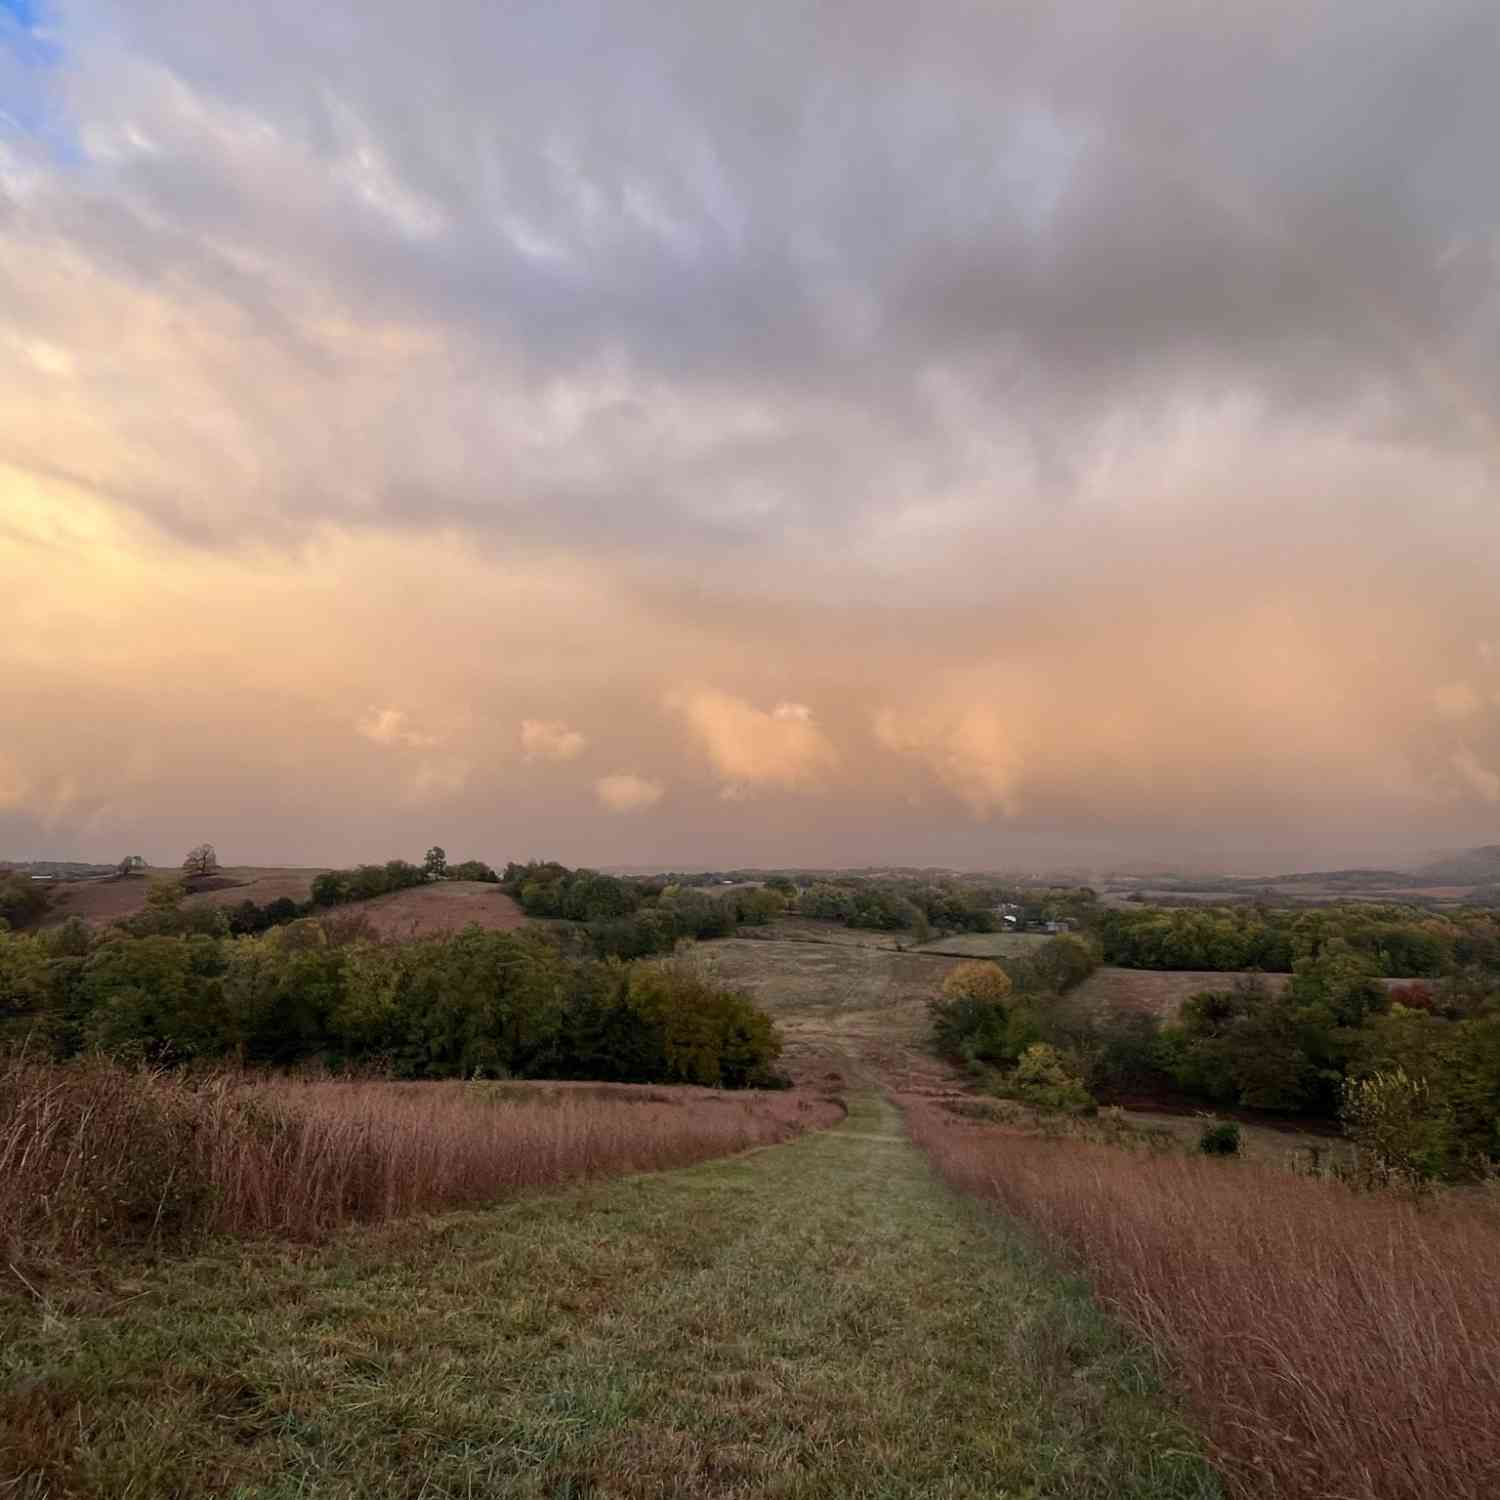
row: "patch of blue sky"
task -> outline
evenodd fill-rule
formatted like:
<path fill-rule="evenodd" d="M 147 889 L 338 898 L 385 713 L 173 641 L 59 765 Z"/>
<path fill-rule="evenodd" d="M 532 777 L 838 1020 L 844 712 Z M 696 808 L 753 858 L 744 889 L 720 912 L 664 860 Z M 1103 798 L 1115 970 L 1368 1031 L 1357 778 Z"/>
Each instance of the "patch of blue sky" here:
<path fill-rule="evenodd" d="M 63 49 L 47 27 L 46 0 L 0 0 L 0 132 L 17 132 L 30 137 L 59 161 L 78 161 L 79 145 L 64 121 L 57 116 L 47 77 L 63 58 Z"/>

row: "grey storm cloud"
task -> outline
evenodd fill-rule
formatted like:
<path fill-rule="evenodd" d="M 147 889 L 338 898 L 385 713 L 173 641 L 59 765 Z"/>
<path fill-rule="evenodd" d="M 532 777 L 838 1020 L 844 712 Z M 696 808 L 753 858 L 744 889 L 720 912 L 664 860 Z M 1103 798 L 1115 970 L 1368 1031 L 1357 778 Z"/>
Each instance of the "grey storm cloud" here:
<path fill-rule="evenodd" d="M 1493 143 L 1500 135 L 1500 18 L 1489 3 L 1184 6 L 788 4 L 743 9 L 683 4 L 198 5 L 188 26 L 178 5 L 135 0 L 59 10 L 55 131 L 76 130 L 82 158 L 12 206 L 13 232 L 82 256 L 105 275 L 227 303 L 244 319 L 233 361 L 200 369 L 204 392 L 280 451 L 255 502 L 288 525 L 314 517 L 463 524 L 522 541 L 582 535 L 599 547 L 761 547 L 778 527 L 835 536 L 914 495 L 976 487 L 1010 511 L 1056 506 L 1076 489 L 1080 458 L 1120 415 L 1167 414 L 1183 392 L 1253 398 L 1267 423 L 1312 412 L 1395 442 L 1462 452 L 1494 465 L 1500 377 Z M 350 430 L 297 420 L 257 386 L 290 370 L 316 394 L 370 372 L 371 350 L 337 348 L 321 330 L 332 314 L 431 329 L 443 346 L 353 404 Z M 1000 483 L 992 453 L 972 454 L 944 410 L 952 391 L 983 412 L 1011 458 Z M 212 530 L 215 520 L 157 496 L 142 476 L 140 502 L 172 525 Z M 591 383 L 586 409 L 560 418 L 557 382 Z M 365 446 L 350 487 L 318 455 Z M 526 434 L 561 423 L 569 460 Z M 19 316 L 24 282 L 0 292 Z"/>

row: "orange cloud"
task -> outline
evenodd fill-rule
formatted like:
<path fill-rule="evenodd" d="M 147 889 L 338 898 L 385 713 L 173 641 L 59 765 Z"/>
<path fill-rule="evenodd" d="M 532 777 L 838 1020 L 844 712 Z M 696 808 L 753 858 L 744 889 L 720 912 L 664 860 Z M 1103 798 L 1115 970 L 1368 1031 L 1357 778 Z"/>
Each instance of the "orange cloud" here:
<path fill-rule="evenodd" d="M 796 790 L 812 785 L 838 765 L 840 757 L 831 741 L 813 721 L 811 710 L 803 704 L 783 701 L 768 713 L 733 695 L 710 689 L 669 694 L 668 706 L 684 718 L 694 738 L 723 780 L 723 794 L 734 799 L 762 786 Z"/>

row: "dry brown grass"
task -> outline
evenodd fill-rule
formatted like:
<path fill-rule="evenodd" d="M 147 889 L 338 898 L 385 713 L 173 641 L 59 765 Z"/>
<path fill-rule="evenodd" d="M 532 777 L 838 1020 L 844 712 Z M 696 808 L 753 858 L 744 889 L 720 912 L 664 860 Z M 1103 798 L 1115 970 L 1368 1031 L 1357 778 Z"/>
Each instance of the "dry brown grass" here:
<path fill-rule="evenodd" d="M 377 936 L 399 940 L 460 931 L 472 922 L 488 930 L 508 931 L 520 927 L 528 920 L 518 904 L 493 883 L 472 881 L 447 881 L 399 890 L 344 909 L 365 914 Z"/>
<path fill-rule="evenodd" d="M 93 925 L 105 925 L 144 911 L 152 881 L 179 878 L 182 872 L 175 868 L 153 868 L 137 875 L 61 883 L 52 889 L 52 907 L 42 925 L 52 927 L 75 916 Z M 282 897 L 305 903 L 310 897 L 312 879 L 322 872 L 322 867 L 223 867 L 219 876 L 228 883 L 216 889 L 200 891 L 187 898 L 186 905 L 231 907 L 249 899 L 263 906 Z"/>
<path fill-rule="evenodd" d="M 213 1234 L 266 1232 L 313 1238 L 348 1223 L 496 1200 L 517 1191 L 612 1174 L 665 1169 L 788 1139 L 802 1129 L 837 1119 L 841 1106 L 822 1097 L 604 1085 L 559 1085 L 444 1082 L 409 1084 L 222 1074 L 196 1081 L 99 1062 L 60 1067 L 19 1060 L 0 1067 L 0 1248 L 8 1261 L 34 1264 L 93 1256 L 115 1245 L 190 1242 Z"/>
<path fill-rule="evenodd" d="M 1500 1492 L 1500 1218 L 1491 1202 L 1451 1197 L 1425 1208 L 1250 1164 L 1140 1155 L 1100 1145 L 1020 1136 L 952 1116 L 931 1100 L 907 1100 L 912 1132 L 951 1184 L 995 1201 L 1083 1263 L 1101 1294 L 1145 1335 L 1177 1373 L 1235 1494 L 1284 1500 L 1490 1500 Z"/>

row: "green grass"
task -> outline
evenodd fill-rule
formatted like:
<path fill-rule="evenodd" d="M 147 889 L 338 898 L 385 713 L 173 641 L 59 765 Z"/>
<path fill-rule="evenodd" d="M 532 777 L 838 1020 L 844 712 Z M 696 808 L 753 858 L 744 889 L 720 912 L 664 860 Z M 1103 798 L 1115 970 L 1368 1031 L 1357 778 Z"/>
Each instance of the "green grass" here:
<path fill-rule="evenodd" d="M 319 1250 L 239 1244 L 180 1263 L 117 1268 L 85 1289 L 43 1285 L 0 1306 L 0 1491 L 9 1496 L 457 1497 L 838 1496 L 1136 1497 L 1153 1500 L 1217 1495 L 1216 1483 L 1157 1387 L 1149 1359 L 1000 1217 L 949 1192 L 929 1171 L 888 1101 L 866 1093 L 840 1128 L 715 1164 L 347 1235 Z"/>

